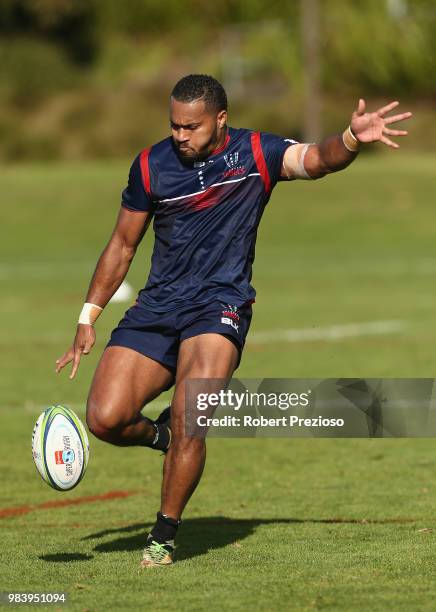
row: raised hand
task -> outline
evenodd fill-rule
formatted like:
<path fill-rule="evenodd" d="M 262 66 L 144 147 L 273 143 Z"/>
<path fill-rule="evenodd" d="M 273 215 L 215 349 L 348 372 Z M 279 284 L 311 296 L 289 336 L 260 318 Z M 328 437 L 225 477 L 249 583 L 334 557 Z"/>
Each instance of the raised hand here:
<path fill-rule="evenodd" d="M 384 116 L 398 106 L 400 102 L 396 101 L 392 102 L 380 108 L 374 112 L 365 112 L 366 106 L 365 100 L 360 99 L 357 110 L 353 113 L 350 125 L 352 131 L 358 141 L 364 143 L 376 142 L 379 141 L 392 148 L 399 148 L 399 145 L 388 138 L 388 136 L 405 136 L 409 133 L 404 130 L 391 129 L 387 127 L 390 124 L 405 120 L 412 116 L 412 112 L 407 112 L 387 117 Z"/>

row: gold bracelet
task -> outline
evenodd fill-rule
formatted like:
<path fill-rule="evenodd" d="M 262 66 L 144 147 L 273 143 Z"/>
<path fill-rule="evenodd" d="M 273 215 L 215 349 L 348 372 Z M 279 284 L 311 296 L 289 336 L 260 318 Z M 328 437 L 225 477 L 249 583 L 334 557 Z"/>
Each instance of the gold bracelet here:
<path fill-rule="evenodd" d="M 343 143 L 346 149 L 351 152 L 355 152 L 359 151 L 360 147 L 360 143 L 354 135 L 352 131 L 350 126 L 343 132 L 342 137 Z"/>

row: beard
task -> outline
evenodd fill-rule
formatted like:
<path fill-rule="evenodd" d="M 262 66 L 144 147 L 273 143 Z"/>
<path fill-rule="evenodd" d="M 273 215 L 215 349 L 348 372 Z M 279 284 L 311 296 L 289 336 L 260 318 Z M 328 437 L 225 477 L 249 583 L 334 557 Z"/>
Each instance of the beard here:
<path fill-rule="evenodd" d="M 207 159 L 210 155 L 212 151 L 216 148 L 216 144 L 218 135 L 218 131 L 216 128 L 207 145 L 199 151 L 194 150 L 192 147 L 185 145 L 180 146 L 173 140 L 173 145 L 178 156 L 181 162 L 186 165 L 192 165 L 197 162 L 201 162 Z"/>
<path fill-rule="evenodd" d="M 204 161 L 209 155 L 209 150 L 197 152 L 191 148 L 181 148 L 175 144 L 175 149 L 180 161 L 186 165 L 191 165 L 197 162 Z"/>

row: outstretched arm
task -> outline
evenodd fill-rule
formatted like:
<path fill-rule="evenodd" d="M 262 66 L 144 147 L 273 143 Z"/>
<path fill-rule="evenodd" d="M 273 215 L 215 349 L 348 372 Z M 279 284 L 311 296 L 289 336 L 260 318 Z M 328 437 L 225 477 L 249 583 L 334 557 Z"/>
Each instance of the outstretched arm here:
<path fill-rule="evenodd" d="M 135 212 L 122 207 L 119 214 L 115 228 L 108 243 L 99 259 L 89 287 L 85 303 L 95 305 L 90 314 L 92 323 L 105 306 L 125 278 L 138 246 L 151 220 L 151 212 Z M 82 354 L 88 354 L 95 342 L 95 331 L 93 325 L 78 323 L 76 335 L 72 345 L 61 358 L 56 361 L 56 372 L 59 373 L 64 366 L 73 361 L 70 378 L 74 378 L 78 368 Z"/>
<path fill-rule="evenodd" d="M 372 113 L 366 112 L 366 102 L 360 98 L 357 109 L 352 114 L 350 125 L 344 133 L 328 137 L 319 144 L 299 144 L 291 146 L 286 151 L 283 159 L 282 178 L 301 178 L 306 172 L 309 178 L 320 178 L 329 173 L 338 171 L 348 166 L 357 156 L 361 143 L 381 142 L 392 148 L 399 148 L 398 144 L 392 141 L 388 136 L 406 136 L 408 131 L 391 129 L 388 125 L 410 118 L 412 113 L 406 112 L 388 117 L 384 116 L 399 105 L 398 101 L 392 102 Z"/>

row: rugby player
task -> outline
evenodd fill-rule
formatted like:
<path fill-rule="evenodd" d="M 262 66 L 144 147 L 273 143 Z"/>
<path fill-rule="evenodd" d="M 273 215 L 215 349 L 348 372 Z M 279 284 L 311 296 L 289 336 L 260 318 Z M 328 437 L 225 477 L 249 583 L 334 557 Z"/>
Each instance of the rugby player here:
<path fill-rule="evenodd" d="M 355 159 L 362 143 L 381 142 L 394 149 L 399 146 L 389 137 L 407 135 L 406 131 L 387 127 L 412 116 L 410 112 L 387 116 L 399 103 L 393 102 L 373 112 L 366 112 L 364 99 L 360 100 L 344 133 L 328 137 L 319 144 L 303 143 L 263 132 L 232 128 L 227 125 L 227 96 L 221 84 L 207 75 L 187 75 L 175 85 L 170 98 L 171 136 L 140 152 L 133 162 L 113 233 L 97 264 L 80 317 L 72 346 L 56 363 L 57 373 L 72 361 L 71 379 L 75 377 L 82 355 L 88 355 L 95 342 L 94 323 L 125 277 L 138 246 L 153 217 L 155 241 L 148 281 L 113 332 L 96 370 L 88 398 L 87 423 L 91 432 L 101 440 L 120 446 L 141 445 L 165 452 L 160 508 L 155 524 L 147 538 L 141 564 L 145 567 L 172 564 L 175 538 L 184 508 L 200 480 L 205 462 L 206 451 L 204 439 L 185 436 L 185 381 L 192 378 L 221 379 L 228 381 L 238 366 L 250 324 L 255 293 L 251 283 L 257 228 L 272 191 L 278 180 L 316 179 L 345 168 Z M 173 385 L 175 389 L 170 406 L 154 421 L 141 414 L 143 407 Z"/>

